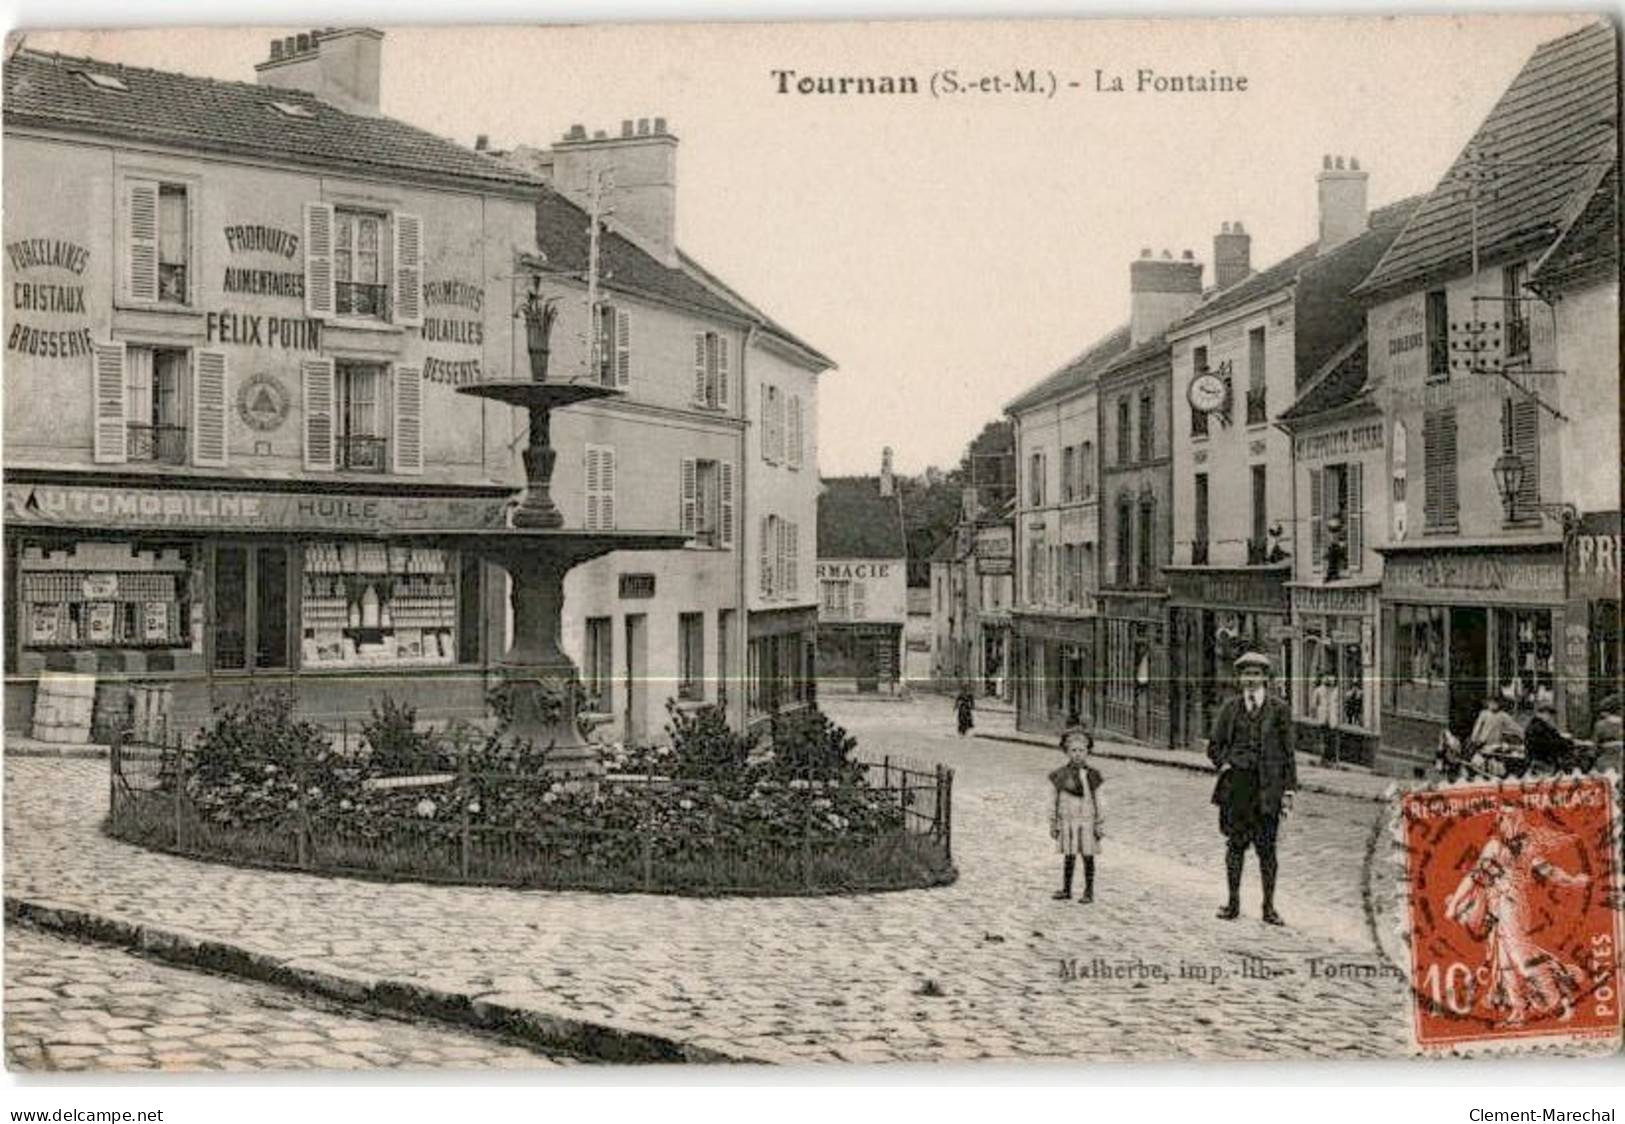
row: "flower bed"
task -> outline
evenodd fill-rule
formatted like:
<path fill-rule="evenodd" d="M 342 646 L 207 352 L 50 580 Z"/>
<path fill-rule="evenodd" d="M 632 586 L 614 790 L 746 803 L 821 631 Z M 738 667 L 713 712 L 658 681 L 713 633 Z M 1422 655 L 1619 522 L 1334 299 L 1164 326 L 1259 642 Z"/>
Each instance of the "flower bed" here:
<path fill-rule="evenodd" d="M 610 768 L 637 771 L 589 782 L 563 780 L 545 771 L 545 754 L 462 730 L 424 738 L 398 712 L 372 724 L 367 748 L 358 754 L 334 751 L 320 730 L 293 718 L 291 703 L 261 696 L 223 714 L 191 752 L 174 748 L 140 764 L 135 754 L 115 753 L 110 833 L 129 842 L 225 861 L 374 877 L 548 888 L 694 893 L 786 894 L 855 892 L 936 885 L 953 880 L 948 831 L 951 773 L 853 759 L 853 741 L 819 714 L 783 728 L 772 749 L 728 731 L 718 715 L 673 715 L 674 748 L 609 754 Z M 411 744 L 380 748 L 378 741 L 410 731 Z"/>

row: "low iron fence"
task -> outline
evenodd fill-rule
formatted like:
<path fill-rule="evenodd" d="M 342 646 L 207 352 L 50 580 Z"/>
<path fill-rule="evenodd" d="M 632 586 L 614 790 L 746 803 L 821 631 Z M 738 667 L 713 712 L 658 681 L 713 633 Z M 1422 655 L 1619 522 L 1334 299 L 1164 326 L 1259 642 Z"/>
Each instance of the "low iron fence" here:
<path fill-rule="evenodd" d="M 253 866 L 382 879 L 595 891 L 782 895 L 865 892 L 939 885 L 952 881 L 952 769 L 896 757 L 854 761 L 836 777 L 778 775 L 731 783 L 643 775 L 571 780 L 536 769 L 520 769 L 472 751 L 394 763 L 390 776 L 370 773 L 363 757 L 339 749 L 325 766 L 288 769 L 263 761 L 236 762 L 229 772 L 202 761 L 178 739 L 163 743 L 121 739 L 110 752 L 108 831 L 117 838 L 176 854 Z"/>

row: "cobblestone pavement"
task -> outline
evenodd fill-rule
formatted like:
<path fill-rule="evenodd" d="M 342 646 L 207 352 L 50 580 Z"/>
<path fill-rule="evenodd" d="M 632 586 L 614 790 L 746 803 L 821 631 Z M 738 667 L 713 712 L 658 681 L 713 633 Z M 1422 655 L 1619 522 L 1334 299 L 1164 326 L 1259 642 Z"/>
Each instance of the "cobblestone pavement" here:
<path fill-rule="evenodd" d="M 692 1045 L 774 1061 L 1011 1059 L 1297 1058 L 1392 1055 L 1405 1052 L 1407 992 L 1397 976 L 1382 972 L 1361 908 L 1362 863 L 1376 804 L 1308 793 L 1282 840 L 1282 904 L 1290 929 L 1262 926 L 1251 866 L 1243 920 L 1225 924 L 1212 916 L 1222 894 L 1221 852 L 1206 777 L 1160 766 L 1107 762 L 1108 838 L 1093 906 L 1051 901 L 1059 866 L 1046 832 L 1047 771 L 1059 761 L 1055 751 L 954 736 L 947 702 L 931 699 L 907 703 L 826 703 L 860 739 L 865 754 L 889 752 L 955 766 L 954 845 L 962 876 L 953 887 L 847 898 L 700 899 L 381 884 L 228 868 L 142 851 L 99 834 L 106 796 L 105 762 L 36 759 L 6 761 L 6 892 L 251 947 L 288 962 L 460 992 L 534 1010 L 652 1031 Z M 1392 902 L 1393 873 L 1377 877 L 1379 907 Z M 1062 964 L 1073 960 L 1078 978 L 1063 979 Z"/>
<path fill-rule="evenodd" d="M 487 1036 L 384 1018 L 288 994 L 280 989 L 152 963 L 118 948 L 69 941 L 21 925 L 10 925 L 5 934 L 5 1053 L 8 1066 L 34 1071 L 163 1069 L 168 1070 L 249 1070 L 407 1068 L 527 1068 L 576 1063 L 574 1059 L 543 1055 Z"/>

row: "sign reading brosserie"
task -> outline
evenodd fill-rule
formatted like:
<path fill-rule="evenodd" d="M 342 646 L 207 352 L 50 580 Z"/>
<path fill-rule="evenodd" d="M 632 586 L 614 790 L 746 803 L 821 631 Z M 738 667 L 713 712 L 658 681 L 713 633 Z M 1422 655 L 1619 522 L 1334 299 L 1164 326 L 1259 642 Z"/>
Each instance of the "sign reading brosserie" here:
<path fill-rule="evenodd" d="M 504 526 L 504 501 L 500 498 L 438 498 L 335 496 L 266 492 L 205 491 L 7 484 L 4 489 L 6 517 L 20 524 L 136 528 L 177 528 L 245 530 L 308 529 L 359 530 L 462 530 Z"/>

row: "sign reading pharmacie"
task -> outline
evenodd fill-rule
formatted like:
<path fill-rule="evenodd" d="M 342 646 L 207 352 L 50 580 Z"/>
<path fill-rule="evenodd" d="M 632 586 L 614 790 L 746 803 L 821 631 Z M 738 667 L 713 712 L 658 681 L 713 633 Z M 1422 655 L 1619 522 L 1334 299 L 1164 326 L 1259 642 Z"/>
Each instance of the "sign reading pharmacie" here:
<path fill-rule="evenodd" d="M 500 497 L 434 497 L 335 495 L 270 491 L 157 489 L 126 487 L 6 483 L 4 489 L 6 518 L 18 525 L 142 530 L 257 531 L 302 530 L 359 531 L 421 530 L 437 531 L 499 528 L 505 525 L 505 500 Z"/>

